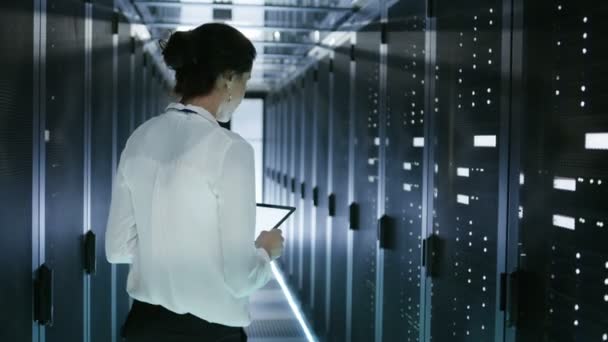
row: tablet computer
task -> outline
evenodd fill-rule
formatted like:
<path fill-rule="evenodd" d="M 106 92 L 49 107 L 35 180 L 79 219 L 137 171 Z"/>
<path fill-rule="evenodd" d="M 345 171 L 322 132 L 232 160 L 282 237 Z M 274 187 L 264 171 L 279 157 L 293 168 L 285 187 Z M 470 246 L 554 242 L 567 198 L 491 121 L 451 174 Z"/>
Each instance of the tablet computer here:
<path fill-rule="evenodd" d="M 263 203 L 256 203 L 256 232 L 261 232 L 261 231 L 274 229 L 279 227 L 296 209 L 295 207 L 276 205 L 269 204 Z"/>

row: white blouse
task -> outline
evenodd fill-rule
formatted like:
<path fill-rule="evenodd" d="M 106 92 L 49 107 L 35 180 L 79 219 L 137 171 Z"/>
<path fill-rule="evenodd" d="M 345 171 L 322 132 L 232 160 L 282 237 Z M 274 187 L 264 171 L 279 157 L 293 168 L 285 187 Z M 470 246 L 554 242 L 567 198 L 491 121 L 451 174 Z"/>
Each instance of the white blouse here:
<path fill-rule="evenodd" d="M 172 102 L 163 114 L 144 123 L 131 135 L 122 154 L 113 185 L 112 199 L 105 237 L 106 259 L 111 263 L 131 263 L 127 283 L 127 291 L 132 298 L 148 303 L 161 305 L 178 314 L 189 313 L 208 321 L 230 326 L 248 326 L 251 322 L 248 308 L 249 296 L 268 282 L 272 276 L 269 256 L 264 249 L 254 247 L 256 218 L 254 153 L 252 146 L 237 134 L 221 127 L 211 113 L 200 107 Z"/>

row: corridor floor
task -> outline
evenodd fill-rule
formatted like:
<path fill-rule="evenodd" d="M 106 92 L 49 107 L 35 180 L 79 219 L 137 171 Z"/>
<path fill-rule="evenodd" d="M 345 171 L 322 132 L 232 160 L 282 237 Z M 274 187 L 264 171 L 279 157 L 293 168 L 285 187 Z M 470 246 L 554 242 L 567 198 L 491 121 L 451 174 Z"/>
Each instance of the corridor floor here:
<path fill-rule="evenodd" d="M 253 320 L 252 324 L 246 328 L 249 342 L 307 342 L 306 336 L 295 315 L 291 309 L 285 295 L 282 291 L 279 283 L 276 279 L 272 279 L 264 288 L 260 290 L 251 297 L 250 309 Z"/>

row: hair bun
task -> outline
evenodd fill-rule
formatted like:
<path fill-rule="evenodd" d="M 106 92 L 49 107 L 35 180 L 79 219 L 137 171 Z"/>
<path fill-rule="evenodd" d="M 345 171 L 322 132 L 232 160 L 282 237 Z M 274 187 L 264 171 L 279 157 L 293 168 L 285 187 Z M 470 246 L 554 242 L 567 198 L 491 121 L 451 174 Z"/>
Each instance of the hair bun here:
<path fill-rule="evenodd" d="M 217 80 L 222 73 L 229 71 L 239 74 L 251 71 L 253 62 L 256 56 L 255 47 L 247 37 L 235 28 L 225 24 L 217 23 L 206 23 L 190 31 L 174 32 L 169 38 L 166 43 L 163 41 L 160 47 L 167 66 L 175 70 L 175 76 L 176 84 L 174 88 L 175 93 L 187 99 L 198 96 L 204 96 L 212 93 L 216 86 Z"/>
<path fill-rule="evenodd" d="M 177 69 L 182 67 L 190 62 L 192 62 L 190 42 L 190 36 L 189 32 L 185 32 L 177 31 L 172 34 L 163 49 L 162 53 L 166 64 L 173 69 Z"/>

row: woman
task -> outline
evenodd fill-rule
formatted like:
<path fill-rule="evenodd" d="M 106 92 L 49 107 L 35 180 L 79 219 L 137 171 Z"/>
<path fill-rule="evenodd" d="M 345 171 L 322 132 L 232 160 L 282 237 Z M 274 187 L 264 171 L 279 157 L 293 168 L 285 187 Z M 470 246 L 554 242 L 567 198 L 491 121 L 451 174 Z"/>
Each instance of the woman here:
<path fill-rule="evenodd" d="M 135 300 L 121 334 L 128 341 L 173 342 L 184 341 L 246 341 L 243 327 L 249 325 L 248 298 L 252 293 L 266 284 L 271 277 L 270 261 L 281 256 L 284 241 L 280 230 L 262 232 L 255 241 L 255 194 L 253 149 L 242 137 L 219 126 L 218 122 L 227 122 L 243 98 L 256 52 L 251 42 L 236 29 L 222 24 L 205 24 L 191 31 L 174 33 L 162 51 L 167 64 L 176 71 L 176 92 L 182 96 L 181 102 L 169 104 L 165 113 L 144 123 L 130 137 L 122 154 L 114 183 L 106 236 L 106 253 L 109 263 L 131 263 L 126 292 Z"/>

